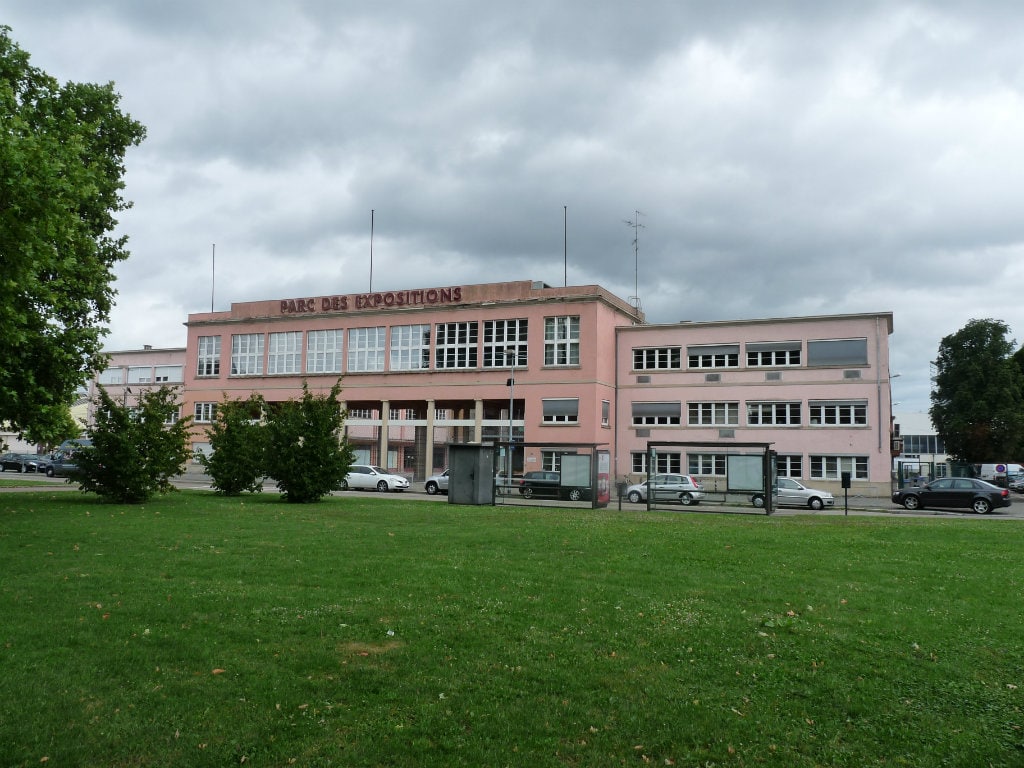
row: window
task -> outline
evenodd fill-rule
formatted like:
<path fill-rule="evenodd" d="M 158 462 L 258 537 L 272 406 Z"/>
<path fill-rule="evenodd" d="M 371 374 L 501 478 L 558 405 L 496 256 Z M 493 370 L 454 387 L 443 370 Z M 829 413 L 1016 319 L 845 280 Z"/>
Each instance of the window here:
<path fill-rule="evenodd" d="M 436 369 L 459 369 L 476 368 L 478 363 L 478 322 L 439 323 L 436 327 Z"/>
<path fill-rule="evenodd" d="M 856 339 L 822 340 L 808 340 L 807 345 L 807 366 L 834 366 L 867 365 L 867 338 L 858 338 Z"/>
<path fill-rule="evenodd" d="M 631 405 L 632 421 L 633 426 L 677 426 L 681 424 L 681 402 L 634 402 Z"/>
<path fill-rule="evenodd" d="M 372 409 L 362 408 L 353 408 L 348 411 L 348 419 L 374 419 L 374 412 Z"/>
<path fill-rule="evenodd" d="M 527 367 L 527 337 L 528 323 L 527 319 L 484 321 L 483 367 L 487 368 L 495 368 L 510 367 L 512 362 L 511 356 L 506 353 L 510 347 L 515 351 L 515 367 Z"/>
<path fill-rule="evenodd" d="M 864 480 L 868 479 L 868 456 L 842 456 L 810 455 L 810 474 L 812 479 L 818 479 L 841 480 L 841 472 L 851 472 L 851 478 Z"/>
<path fill-rule="evenodd" d="M 165 425 L 170 426 L 176 423 L 180 418 L 180 406 L 171 411 L 168 416 L 164 422 Z"/>
<path fill-rule="evenodd" d="M 688 454 L 688 473 L 693 475 L 714 476 L 725 476 L 726 472 L 726 456 L 723 454 Z"/>
<path fill-rule="evenodd" d="M 604 400 L 603 399 L 601 407 L 601 425 L 605 427 L 609 426 L 610 422 L 610 401 Z"/>
<path fill-rule="evenodd" d="M 738 368 L 739 354 L 739 344 L 722 345 L 691 346 L 687 347 L 688 363 L 688 368 Z"/>
<path fill-rule="evenodd" d="M 663 348 L 633 348 L 633 370 L 677 370 L 681 368 L 681 347 L 665 347 Z"/>
<path fill-rule="evenodd" d="M 430 326 L 426 324 L 417 325 L 397 326 L 391 328 L 390 363 L 390 369 L 396 371 L 419 370 L 430 369 Z"/>
<path fill-rule="evenodd" d="M 133 384 L 150 383 L 152 379 L 152 368 L 149 366 L 132 366 L 128 368 L 128 376 L 127 380 L 128 384 Z"/>
<path fill-rule="evenodd" d="M 752 426 L 781 425 L 801 425 L 801 402 L 748 402 L 747 407 L 747 425 Z"/>
<path fill-rule="evenodd" d="M 690 402 L 688 406 L 688 425 L 693 426 L 735 426 L 739 424 L 738 411 L 739 402 Z"/>
<path fill-rule="evenodd" d="M 301 372 L 302 331 L 296 332 L 270 333 L 267 368 L 267 374 L 296 374 Z"/>
<path fill-rule="evenodd" d="M 343 330 L 319 330 L 307 332 L 306 361 L 306 373 L 342 373 L 342 356 Z"/>
<path fill-rule="evenodd" d="M 261 375 L 263 370 L 264 335 L 260 334 L 241 334 L 232 336 L 231 375 Z"/>
<path fill-rule="evenodd" d="M 103 385 L 120 385 L 124 384 L 124 369 L 119 367 L 114 368 L 109 368 L 101 372 L 97 378 L 97 383 Z"/>
<path fill-rule="evenodd" d="M 545 350 L 544 365 L 549 366 L 559 366 L 580 365 L 580 316 L 545 317 Z"/>
<path fill-rule="evenodd" d="M 546 399 L 542 400 L 543 417 L 543 422 L 548 424 L 557 423 L 578 423 L 578 398 L 561 398 L 559 399 Z"/>
<path fill-rule="evenodd" d="M 347 368 L 349 373 L 356 372 L 372 372 L 384 370 L 385 350 L 385 327 L 370 327 L 368 328 L 353 328 L 348 331 L 348 357 Z"/>
<path fill-rule="evenodd" d="M 208 423 L 214 420 L 216 414 L 217 402 L 195 402 L 194 421 L 197 423 Z"/>
<path fill-rule="evenodd" d="M 650 469 L 651 473 L 681 473 L 681 468 L 682 454 L 678 452 L 657 452 L 654 457 L 654 466 Z"/>
<path fill-rule="evenodd" d="M 542 465 L 541 470 L 548 471 L 561 472 L 561 457 L 567 454 L 571 454 L 574 452 L 565 450 L 555 451 L 546 450 L 541 452 L 542 460 Z"/>
<path fill-rule="evenodd" d="M 199 336 L 198 341 L 198 355 L 197 376 L 220 376 L 221 336 Z"/>
<path fill-rule="evenodd" d="M 906 454 L 942 454 L 946 453 L 943 441 L 936 435 L 903 435 L 904 446 L 903 451 Z"/>
<path fill-rule="evenodd" d="M 808 405 L 810 424 L 818 426 L 867 426 L 867 401 L 810 401 Z"/>
<path fill-rule="evenodd" d="M 785 455 L 781 454 L 776 456 L 776 461 L 777 477 L 797 478 L 802 477 L 802 455 Z"/>
<path fill-rule="evenodd" d="M 797 366 L 801 364 L 801 353 L 802 345 L 800 341 L 791 341 L 789 342 L 774 342 L 746 343 L 745 348 L 748 367 L 764 367 Z"/>
<path fill-rule="evenodd" d="M 169 366 L 156 366 L 154 369 L 154 381 L 158 383 L 179 382 L 183 382 L 183 366 L 177 365 L 171 365 Z"/>
<path fill-rule="evenodd" d="M 647 453 L 642 451 L 640 452 L 631 452 L 631 471 L 634 473 L 646 473 L 646 459 Z"/>

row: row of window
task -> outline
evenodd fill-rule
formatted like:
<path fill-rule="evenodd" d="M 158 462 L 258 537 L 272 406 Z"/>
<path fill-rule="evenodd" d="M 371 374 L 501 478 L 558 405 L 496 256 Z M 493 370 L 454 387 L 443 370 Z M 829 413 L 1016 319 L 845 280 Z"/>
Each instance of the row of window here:
<path fill-rule="evenodd" d="M 811 401 L 807 404 L 810 425 L 828 427 L 867 426 L 867 401 Z M 802 425 L 802 402 L 751 402 L 746 404 L 747 426 Z M 691 402 L 687 404 L 689 426 L 739 426 L 739 402 Z M 681 426 L 681 402 L 663 403 L 633 403 L 632 424 L 637 427 L 656 426 Z M 542 400 L 542 422 L 549 424 L 579 424 L 579 400 L 575 398 L 550 398 Z M 216 403 L 196 403 L 195 422 L 212 422 Z M 393 420 L 422 418 L 412 409 L 392 409 L 388 416 Z M 610 417 L 610 401 L 601 401 L 601 425 L 608 425 Z M 348 415 L 353 418 L 374 418 L 374 412 L 354 410 Z"/>
<path fill-rule="evenodd" d="M 497 368 L 527 365 L 528 319 L 519 319 L 458 322 L 325 330 L 238 334 L 231 335 L 230 376 L 297 374 L 341 374 L 343 361 L 347 372 L 364 372 Z M 580 361 L 580 320 L 578 316 L 544 318 L 544 366 L 577 366 Z M 219 376 L 221 371 L 221 336 L 200 336 L 198 340 L 197 375 L 203 377 Z"/>
<path fill-rule="evenodd" d="M 151 366 L 134 366 L 109 368 L 101 372 L 97 377 L 97 383 L 106 386 L 113 385 L 161 383 L 183 383 L 183 365 L 173 365 Z"/>
<path fill-rule="evenodd" d="M 808 424 L 815 426 L 867 426 L 867 400 L 839 401 L 811 401 L 807 402 Z M 803 403 L 797 401 L 767 402 L 746 402 L 746 425 L 751 426 L 798 426 L 803 424 Z M 740 402 L 686 402 L 688 426 L 740 426 Z M 664 402 L 632 402 L 632 425 L 637 427 L 658 426 L 682 426 L 682 403 L 678 401 Z"/>
<path fill-rule="evenodd" d="M 831 366 L 855 366 L 868 364 L 866 338 L 806 340 L 806 365 L 810 367 Z M 805 357 L 804 341 L 795 340 L 779 342 L 748 342 L 742 345 L 747 367 L 790 367 L 802 365 Z M 741 343 L 710 345 L 693 345 L 685 347 L 687 368 L 694 369 L 738 368 L 741 357 Z M 633 348 L 633 369 L 639 371 L 664 370 L 682 370 L 683 346 L 678 346 Z"/>
<path fill-rule="evenodd" d="M 685 473 L 707 477 L 726 477 L 726 454 L 659 452 L 655 458 L 655 466 L 651 467 L 651 473 L 683 473 L 683 460 L 687 461 Z M 850 472 L 853 479 L 868 480 L 868 456 L 810 455 L 808 459 L 810 479 L 840 480 L 843 472 Z M 804 478 L 804 465 L 803 456 L 798 454 L 778 454 L 777 459 L 777 477 Z M 644 450 L 631 453 L 632 473 L 647 474 L 648 470 L 648 455 Z"/>

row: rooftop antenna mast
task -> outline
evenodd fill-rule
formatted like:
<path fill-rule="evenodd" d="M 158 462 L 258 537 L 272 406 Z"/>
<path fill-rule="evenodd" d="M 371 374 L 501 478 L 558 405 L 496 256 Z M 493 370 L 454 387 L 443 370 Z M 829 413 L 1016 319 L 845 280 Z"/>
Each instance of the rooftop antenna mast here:
<path fill-rule="evenodd" d="M 370 243 L 370 255 L 369 288 L 369 292 L 372 292 L 373 266 L 373 248 L 374 226 L 374 209 L 371 209 L 371 220 Z"/>
<path fill-rule="evenodd" d="M 632 241 L 634 252 L 634 295 L 630 296 L 629 298 L 635 309 L 639 312 L 640 306 L 640 300 L 638 290 L 638 256 L 639 228 L 646 228 L 640 221 L 640 217 L 646 215 L 638 210 L 634 210 L 634 217 L 630 220 L 622 220 L 629 226 L 633 228 L 634 232 L 634 237 Z"/>
<path fill-rule="evenodd" d="M 214 310 L 215 275 L 215 250 L 216 246 L 214 242 L 212 245 L 211 283 L 211 304 L 210 308 L 211 314 Z"/>

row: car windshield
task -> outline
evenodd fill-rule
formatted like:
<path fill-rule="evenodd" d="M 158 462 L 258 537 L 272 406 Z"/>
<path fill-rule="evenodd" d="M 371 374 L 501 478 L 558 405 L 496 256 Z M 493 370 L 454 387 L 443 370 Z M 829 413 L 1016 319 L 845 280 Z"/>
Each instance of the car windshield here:
<path fill-rule="evenodd" d="M 387 471 L 380 467 L 375 466 L 371 466 L 370 468 L 374 473 L 381 474 L 388 474 Z"/>

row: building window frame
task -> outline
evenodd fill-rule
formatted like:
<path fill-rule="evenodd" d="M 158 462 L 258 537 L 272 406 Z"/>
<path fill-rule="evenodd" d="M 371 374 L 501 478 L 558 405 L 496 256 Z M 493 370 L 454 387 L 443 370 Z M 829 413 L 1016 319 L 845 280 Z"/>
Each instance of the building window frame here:
<path fill-rule="evenodd" d="M 726 454 L 691 453 L 687 455 L 688 474 L 692 475 L 710 477 L 726 477 Z"/>
<path fill-rule="evenodd" d="M 681 370 L 682 346 L 671 346 L 669 347 L 633 347 L 633 369 L 646 371 L 669 370 Z"/>
<path fill-rule="evenodd" d="M 696 401 L 687 403 L 688 417 L 688 426 L 711 426 L 715 427 L 726 426 L 739 426 L 739 401 Z"/>
<path fill-rule="evenodd" d="M 439 370 L 466 370 L 478 368 L 479 321 L 457 321 L 435 324 L 435 368 Z"/>
<path fill-rule="evenodd" d="M 869 480 L 869 457 L 864 455 L 835 455 L 813 454 L 809 456 L 810 476 L 811 480 L 841 480 L 841 472 L 851 472 L 851 479 L 860 480 Z"/>
<path fill-rule="evenodd" d="M 773 426 L 799 426 L 802 422 L 802 403 L 798 401 L 755 401 L 746 403 L 747 411 L 747 425 L 752 427 Z"/>
<path fill-rule="evenodd" d="M 267 375 L 293 375 L 301 373 L 303 342 L 301 331 L 289 331 L 287 332 L 273 332 L 269 334 L 267 368 Z"/>
<path fill-rule="evenodd" d="M 198 354 L 196 375 L 200 378 L 209 377 L 215 377 L 220 375 L 221 348 L 221 335 L 199 336 L 197 343 Z"/>
<path fill-rule="evenodd" d="M 389 354 L 391 371 L 405 371 L 426 370 L 430 368 L 431 348 L 431 324 L 414 324 L 395 326 L 391 327 L 391 337 Z"/>
<path fill-rule="evenodd" d="M 367 373 L 380 372 L 384 370 L 386 335 L 386 328 L 382 326 L 348 328 L 347 349 L 347 373 Z"/>
<path fill-rule="evenodd" d="M 660 401 L 656 402 L 634 401 L 631 405 L 631 412 L 632 426 L 637 427 L 660 426 L 680 426 L 682 405 L 680 401 Z"/>
<path fill-rule="evenodd" d="M 231 376 L 258 376 L 263 374 L 264 340 L 264 333 L 249 333 L 245 334 L 232 334 Z"/>
<path fill-rule="evenodd" d="M 571 367 L 580 365 L 580 315 L 572 316 L 557 316 L 545 318 L 544 345 L 544 365 L 548 367 Z"/>
<path fill-rule="evenodd" d="M 211 423 L 216 419 L 217 406 L 217 402 L 196 402 L 194 405 L 194 423 Z"/>
<path fill-rule="evenodd" d="M 306 374 L 340 374 L 342 370 L 344 335 L 344 329 L 309 330 L 306 334 Z"/>
<path fill-rule="evenodd" d="M 579 398 L 544 398 L 542 402 L 542 424 L 579 424 Z"/>
<path fill-rule="evenodd" d="M 689 369 L 703 370 L 708 369 L 734 369 L 739 367 L 739 360 L 740 344 L 697 345 L 687 346 L 687 365 Z"/>
<path fill-rule="evenodd" d="M 868 409 L 868 400 L 813 400 L 808 402 L 808 422 L 813 427 L 831 428 L 863 427 L 868 425 L 867 413 Z"/>
<path fill-rule="evenodd" d="M 515 318 L 513 319 L 485 320 L 483 324 L 483 368 L 509 368 L 510 364 L 508 349 L 513 348 L 516 368 L 525 368 L 528 363 L 528 318 Z"/>

